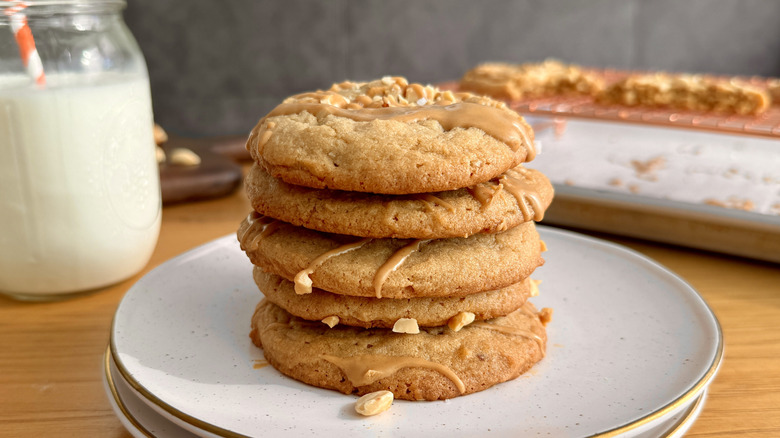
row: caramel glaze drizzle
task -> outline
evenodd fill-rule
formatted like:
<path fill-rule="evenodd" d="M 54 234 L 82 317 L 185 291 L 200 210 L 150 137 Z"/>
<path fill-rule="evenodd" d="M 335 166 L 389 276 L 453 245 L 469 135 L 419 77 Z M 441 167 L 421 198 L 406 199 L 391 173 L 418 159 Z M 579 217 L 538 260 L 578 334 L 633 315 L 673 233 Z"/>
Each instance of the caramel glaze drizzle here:
<path fill-rule="evenodd" d="M 506 190 L 515 197 L 526 222 L 532 220 L 539 221 L 543 219 L 544 213 L 539 197 L 533 186 L 516 175 L 522 172 L 515 170 L 509 170 L 499 180 Z"/>
<path fill-rule="evenodd" d="M 382 297 L 381 292 L 382 287 L 389 275 L 405 262 L 405 261 L 413 252 L 418 251 L 421 245 L 428 242 L 430 240 L 416 240 L 411 243 L 399 249 L 377 270 L 373 280 L 373 286 L 375 290 L 377 299 Z"/>
<path fill-rule="evenodd" d="M 543 219 L 544 212 L 539 195 L 535 188 L 521 177 L 528 170 L 524 169 L 519 170 L 515 169 L 511 169 L 496 180 L 486 183 L 478 184 L 467 189 L 472 196 L 481 203 L 482 208 L 485 208 L 492 204 L 495 197 L 501 190 L 505 190 L 511 194 L 515 198 L 523 216 L 525 221 L 539 221 Z"/>
<path fill-rule="evenodd" d="M 310 276 L 314 270 L 328 259 L 360 248 L 372 240 L 368 237 L 359 241 L 341 246 L 322 254 L 313 260 L 306 269 L 299 271 L 294 278 L 294 288 L 296 293 L 300 295 L 307 294 L 312 292 L 312 283 Z M 383 285 L 391 273 L 397 270 L 413 252 L 418 251 L 421 245 L 428 242 L 430 240 L 416 240 L 411 243 L 402 247 L 393 253 L 384 264 L 380 266 L 374 276 L 372 284 L 375 290 L 377 298 L 382 298 L 381 291 Z"/>
<path fill-rule="evenodd" d="M 237 237 L 242 250 L 247 251 L 256 251 L 261 240 L 275 231 L 282 223 L 269 217 L 260 215 L 253 210 L 241 224 L 237 232 Z"/>
<path fill-rule="evenodd" d="M 499 183 L 496 185 L 492 185 L 489 183 L 483 183 L 467 188 L 467 189 L 472 196 L 480 202 L 483 209 L 491 205 L 496 194 L 503 189 L 503 184 Z"/>
<path fill-rule="evenodd" d="M 509 146 L 512 151 L 517 151 L 521 146 L 527 150 L 526 161 L 531 161 L 536 155 L 535 147 L 518 116 L 509 111 L 475 103 L 463 102 L 446 105 L 437 104 L 417 106 L 345 109 L 326 103 L 300 103 L 282 103 L 267 114 L 265 118 L 308 112 L 314 116 L 333 115 L 351 119 L 355 121 L 392 120 L 403 122 L 414 122 L 428 119 L 437 121 L 446 131 L 456 128 L 477 128 Z M 264 144 L 258 144 L 260 154 Z"/>
<path fill-rule="evenodd" d="M 480 321 L 469 324 L 474 327 L 479 327 L 511 335 L 519 335 L 536 341 L 543 356 L 546 355 L 546 346 L 544 340 L 538 335 L 529 330 L 522 329 L 508 325 L 491 324 L 491 323 Z M 538 324 L 542 324 L 538 317 L 538 313 L 534 312 L 527 307 L 529 303 L 526 303 L 519 309 L 516 312 L 522 313 L 532 317 L 536 317 L 535 320 Z M 511 313 L 505 317 L 512 317 Z"/>
<path fill-rule="evenodd" d="M 356 356 L 345 358 L 328 355 L 322 355 L 321 357 L 341 369 L 352 384 L 356 386 L 364 386 L 391 375 L 403 368 L 412 367 L 428 368 L 438 372 L 451 380 L 462 395 L 466 390 L 464 383 L 451 369 L 443 365 L 425 360 L 420 358 L 371 355 Z"/>
<path fill-rule="evenodd" d="M 312 292 L 312 281 L 309 276 L 313 273 L 315 269 L 327 260 L 331 258 L 360 248 L 372 240 L 369 238 L 365 238 L 355 242 L 343 245 L 322 254 L 313 260 L 306 269 L 299 271 L 294 278 L 294 290 L 298 295 L 307 294 Z"/>

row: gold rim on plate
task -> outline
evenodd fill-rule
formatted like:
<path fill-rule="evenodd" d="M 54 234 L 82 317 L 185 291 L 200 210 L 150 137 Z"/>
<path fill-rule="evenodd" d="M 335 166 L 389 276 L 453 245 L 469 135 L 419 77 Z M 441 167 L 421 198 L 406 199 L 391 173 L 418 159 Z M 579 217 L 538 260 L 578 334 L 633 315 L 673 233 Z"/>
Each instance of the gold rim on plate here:
<path fill-rule="evenodd" d="M 121 396 L 118 392 L 110 367 L 111 358 L 113 357 L 110 351 L 110 347 L 107 347 L 104 355 L 104 359 L 103 363 L 106 382 L 112 397 L 116 405 L 126 419 L 140 432 L 148 438 L 155 438 L 153 434 L 141 424 L 127 408 Z"/>
<path fill-rule="evenodd" d="M 681 431 L 685 426 L 690 426 L 689 422 L 693 420 L 695 416 L 697 417 L 702 407 L 707 394 L 707 389 L 705 388 L 698 397 L 692 404 L 689 408 L 688 412 L 685 415 L 672 429 L 666 431 L 662 438 L 670 437 Z"/>

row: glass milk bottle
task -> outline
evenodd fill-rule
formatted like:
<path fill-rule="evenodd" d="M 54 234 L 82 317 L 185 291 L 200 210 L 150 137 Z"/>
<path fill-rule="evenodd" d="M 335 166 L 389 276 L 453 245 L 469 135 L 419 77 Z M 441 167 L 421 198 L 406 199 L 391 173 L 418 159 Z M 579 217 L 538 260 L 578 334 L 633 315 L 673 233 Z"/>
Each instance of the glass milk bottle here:
<path fill-rule="evenodd" d="M 0 0 L 0 293 L 23 299 L 52 299 L 72 293 L 93 290 L 124 280 L 140 271 L 147 264 L 158 238 L 161 214 L 161 198 L 153 135 L 153 119 L 148 75 L 142 54 L 120 15 L 125 1 L 110 0 L 44 1 L 17 2 Z"/>

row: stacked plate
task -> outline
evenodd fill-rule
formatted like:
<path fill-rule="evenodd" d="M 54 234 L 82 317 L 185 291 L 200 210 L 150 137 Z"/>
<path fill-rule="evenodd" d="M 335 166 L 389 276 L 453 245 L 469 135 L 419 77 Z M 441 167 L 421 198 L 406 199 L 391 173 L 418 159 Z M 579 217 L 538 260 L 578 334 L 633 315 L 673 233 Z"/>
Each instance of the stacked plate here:
<path fill-rule="evenodd" d="M 548 356 L 528 375 L 478 393 L 442 402 L 395 402 L 391 410 L 373 418 L 360 417 L 353 412 L 354 397 L 306 385 L 283 376 L 263 362 L 262 351 L 250 344 L 248 322 L 258 298 L 251 267 L 233 235 L 224 237 L 172 259 L 148 274 L 129 290 L 117 309 L 105 362 L 105 388 L 118 416 L 133 436 L 182 437 L 292 436 L 349 433 L 430 437 L 490 433 L 496 436 L 606 436 L 637 437 L 680 436 L 689 428 L 702 407 L 707 387 L 718 370 L 723 352 L 723 339 L 717 319 L 692 287 L 654 261 L 623 247 L 569 232 L 539 226 L 539 232 L 549 248 L 546 265 L 537 271 L 546 289 L 538 304 L 554 309 L 553 321 L 548 326 Z"/>

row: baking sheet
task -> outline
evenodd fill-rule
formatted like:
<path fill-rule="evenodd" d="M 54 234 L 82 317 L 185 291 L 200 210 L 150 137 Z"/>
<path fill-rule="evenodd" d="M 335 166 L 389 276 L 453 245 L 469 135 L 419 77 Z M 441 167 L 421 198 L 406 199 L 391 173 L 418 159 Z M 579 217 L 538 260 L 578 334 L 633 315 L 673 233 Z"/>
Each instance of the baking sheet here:
<path fill-rule="evenodd" d="M 525 116 L 535 129 L 537 141 L 543 152 L 527 166 L 544 172 L 556 187 L 556 197 L 545 218 L 546 223 L 601 231 L 772 261 L 780 263 L 780 140 L 764 137 L 722 133 L 602 120 L 540 116 L 535 114 Z"/>

